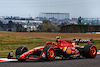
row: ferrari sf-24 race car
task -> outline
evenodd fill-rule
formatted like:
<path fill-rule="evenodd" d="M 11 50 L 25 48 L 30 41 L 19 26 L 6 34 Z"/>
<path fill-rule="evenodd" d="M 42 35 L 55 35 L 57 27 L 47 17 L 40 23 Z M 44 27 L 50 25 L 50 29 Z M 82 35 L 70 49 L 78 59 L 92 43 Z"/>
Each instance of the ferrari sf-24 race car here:
<path fill-rule="evenodd" d="M 56 42 L 45 42 L 47 43 L 43 46 L 41 46 L 31 49 L 32 50 L 28 50 L 26 46 L 21 46 L 17 48 L 15 53 L 16 57 L 15 58 L 19 60 L 17 61 L 26 61 L 26 59 L 30 59 L 43 60 L 48 60 L 52 61 L 55 60 L 56 57 L 59 57 L 60 59 L 77 58 L 83 57 L 84 58 L 95 58 L 97 53 L 97 51 L 96 47 L 93 43 L 89 43 L 89 44 L 82 47 L 76 44 L 74 44 L 76 43 L 72 41 L 72 42 L 64 40 L 59 37 L 58 36 Z M 8 56 L 8 59 L 14 59 L 13 55 L 12 57 L 12 52 L 10 52 Z"/>

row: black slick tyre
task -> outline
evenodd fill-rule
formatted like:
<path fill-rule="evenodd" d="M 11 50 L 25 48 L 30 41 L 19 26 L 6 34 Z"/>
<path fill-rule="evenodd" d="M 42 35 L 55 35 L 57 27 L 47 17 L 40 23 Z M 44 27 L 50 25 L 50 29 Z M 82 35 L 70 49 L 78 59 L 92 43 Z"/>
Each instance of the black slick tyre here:
<path fill-rule="evenodd" d="M 17 59 L 21 54 L 22 54 L 27 51 L 28 51 L 27 47 L 25 46 L 21 46 L 17 48 L 15 54 Z M 25 61 L 27 59 L 18 59 L 18 61 Z"/>
<path fill-rule="evenodd" d="M 95 58 L 97 54 L 97 50 L 95 45 L 91 44 L 87 44 L 89 45 L 85 45 L 84 50 L 84 57 L 89 58 Z"/>
<path fill-rule="evenodd" d="M 44 48 L 43 51 L 46 52 L 46 60 L 50 60 L 51 61 L 55 60 L 55 52 L 53 48 L 48 46 Z"/>

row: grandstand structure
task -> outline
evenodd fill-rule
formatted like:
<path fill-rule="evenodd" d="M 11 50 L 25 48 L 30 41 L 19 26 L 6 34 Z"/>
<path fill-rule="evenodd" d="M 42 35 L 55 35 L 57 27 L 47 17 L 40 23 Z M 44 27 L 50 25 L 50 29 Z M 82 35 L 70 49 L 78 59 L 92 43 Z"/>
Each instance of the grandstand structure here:
<path fill-rule="evenodd" d="M 69 19 L 70 18 L 70 14 L 68 13 L 48 13 L 42 12 L 41 14 L 40 12 L 40 17 L 47 18 L 47 19 L 51 18 L 60 19 Z"/>

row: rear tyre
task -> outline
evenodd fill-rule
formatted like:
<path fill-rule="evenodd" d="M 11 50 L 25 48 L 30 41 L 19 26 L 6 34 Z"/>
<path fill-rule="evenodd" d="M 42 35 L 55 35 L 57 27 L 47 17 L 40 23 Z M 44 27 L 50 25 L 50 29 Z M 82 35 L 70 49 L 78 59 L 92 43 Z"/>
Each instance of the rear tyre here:
<path fill-rule="evenodd" d="M 97 54 L 97 50 L 95 45 L 91 44 L 87 44 L 89 45 L 85 45 L 84 50 L 84 56 L 87 58 L 95 58 Z"/>
<path fill-rule="evenodd" d="M 17 48 L 15 54 L 17 59 L 21 54 L 22 54 L 27 51 L 28 51 L 27 47 L 25 46 L 21 46 Z M 18 59 L 18 61 L 25 61 L 27 59 Z"/>
<path fill-rule="evenodd" d="M 48 46 L 49 47 L 45 47 L 43 51 L 46 52 L 46 60 L 50 60 L 51 61 L 55 60 L 55 53 L 54 49 Z"/>

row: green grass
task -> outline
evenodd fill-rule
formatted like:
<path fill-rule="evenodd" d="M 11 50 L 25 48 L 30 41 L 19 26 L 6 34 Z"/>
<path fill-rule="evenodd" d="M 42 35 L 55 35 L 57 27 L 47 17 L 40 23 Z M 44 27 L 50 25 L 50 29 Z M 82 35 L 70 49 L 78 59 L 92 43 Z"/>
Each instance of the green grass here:
<path fill-rule="evenodd" d="M 18 47 L 24 45 L 26 45 L 28 49 L 31 49 L 38 46 L 36 45 L 39 44 L 43 46 L 43 44 L 44 46 L 46 42 L 49 41 L 56 41 L 54 40 L 47 39 L 35 38 L 24 37 L 16 36 L 4 36 L 0 35 L 0 57 L 7 57 L 8 53 L 11 51 L 15 52 L 17 48 Z"/>
<path fill-rule="evenodd" d="M 22 36 L 7 36 L 7 35 L 5 36 L 4 35 L 0 35 L 0 57 L 7 57 L 8 54 L 10 51 L 13 51 L 14 53 L 15 54 L 15 51 L 16 51 L 17 47 L 22 46 L 22 45 L 26 45 L 28 49 L 31 49 L 35 47 L 37 47 L 37 44 L 41 44 L 42 46 L 45 45 L 45 44 L 47 41 L 56 41 L 56 39 L 55 40 L 51 40 L 51 39 L 41 39 L 41 38 L 22 37 Z M 95 43 L 94 43 L 97 46 L 97 49 L 100 49 L 100 40 L 94 40 Z M 80 45 L 82 46 L 86 45 L 87 43 L 81 43 Z M 14 56 L 15 56 L 15 55 Z"/>
<path fill-rule="evenodd" d="M 12 32 L 10 31 L 0 31 L 1 32 Z"/>

